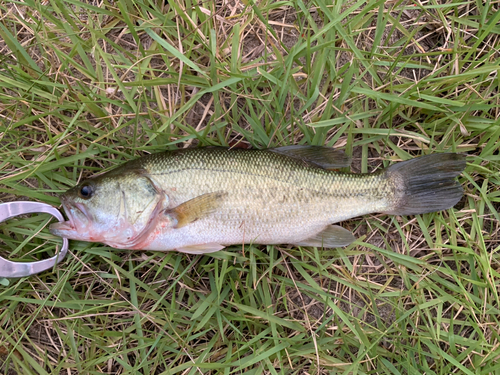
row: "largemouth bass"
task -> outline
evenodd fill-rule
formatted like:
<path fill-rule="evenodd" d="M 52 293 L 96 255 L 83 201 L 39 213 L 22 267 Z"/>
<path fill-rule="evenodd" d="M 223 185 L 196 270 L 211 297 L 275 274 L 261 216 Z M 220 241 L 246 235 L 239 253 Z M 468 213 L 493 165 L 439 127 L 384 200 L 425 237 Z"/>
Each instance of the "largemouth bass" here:
<path fill-rule="evenodd" d="M 344 228 L 331 224 L 361 215 L 378 212 L 398 215 L 419 214 L 448 209 L 455 205 L 464 193 L 455 178 L 466 168 L 465 155 L 450 153 L 430 155 L 395 164 L 384 170 L 371 174 L 351 174 L 335 172 L 329 169 L 349 166 L 349 161 L 343 153 L 325 147 L 305 146 L 290 146 L 269 150 L 249 150 L 214 148 L 185 149 L 149 155 L 126 163 L 110 172 L 84 181 L 62 195 L 61 199 L 68 221 L 51 225 L 51 233 L 71 239 L 104 243 L 115 248 L 168 251 L 173 250 L 195 254 L 215 252 L 233 244 L 292 244 L 302 246 L 335 247 L 346 246 L 355 240 L 354 236 Z"/>

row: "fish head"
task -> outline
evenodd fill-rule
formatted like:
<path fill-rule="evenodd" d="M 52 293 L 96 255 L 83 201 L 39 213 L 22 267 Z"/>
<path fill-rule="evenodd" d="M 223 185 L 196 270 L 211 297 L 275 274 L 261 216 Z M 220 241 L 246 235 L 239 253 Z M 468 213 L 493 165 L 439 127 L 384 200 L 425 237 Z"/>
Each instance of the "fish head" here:
<path fill-rule="evenodd" d="M 68 221 L 52 224 L 49 230 L 55 235 L 70 239 L 93 242 L 101 242 L 117 248 L 128 249 L 141 247 L 148 238 L 150 233 L 154 228 L 161 213 L 168 204 L 168 196 L 161 191 L 150 177 L 140 172 L 135 171 L 130 173 L 118 174 L 112 173 L 86 180 L 62 194 L 60 198 Z"/>

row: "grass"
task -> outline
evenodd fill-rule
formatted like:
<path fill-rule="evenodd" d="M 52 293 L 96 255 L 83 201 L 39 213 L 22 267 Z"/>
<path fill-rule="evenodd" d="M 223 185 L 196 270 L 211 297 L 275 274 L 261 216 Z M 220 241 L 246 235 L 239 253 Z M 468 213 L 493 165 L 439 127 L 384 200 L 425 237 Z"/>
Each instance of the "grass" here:
<path fill-rule="evenodd" d="M 134 0 L 81 2 L 77 0 L 0 1 L 0 195 L 2 201 L 28 199 L 59 205 L 57 195 L 83 178 L 144 154 L 173 148 L 216 145 L 261 148 L 292 144 L 326 145 L 340 148 L 353 157 L 353 172 L 370 172 L 417 155 L 448 151 L 468 153 L 468 167 L 460 179 L 466 194 L 454 210 L 411 217 L 372 215 L 341 223 L 359 239 L 345 249 L 298 248 L 287 246 L 234 246 L 209 256 L 115 250 L 99 244 L 72 242 L 67 259 L 53 270 L 18 280 L 0 279 L 0 373 L 10 374 L 500 374 L 499 300 L 500 266 L 499 85 L 499 2 L 340 1 L 333 3 L 320 0 L 207 2 Z M 10 220 L 0 226 L 1 254 L 12 259 L 37 259 L 53 254 L 59 241 L 47 232 L 48 218 L 41 215 Z"/>

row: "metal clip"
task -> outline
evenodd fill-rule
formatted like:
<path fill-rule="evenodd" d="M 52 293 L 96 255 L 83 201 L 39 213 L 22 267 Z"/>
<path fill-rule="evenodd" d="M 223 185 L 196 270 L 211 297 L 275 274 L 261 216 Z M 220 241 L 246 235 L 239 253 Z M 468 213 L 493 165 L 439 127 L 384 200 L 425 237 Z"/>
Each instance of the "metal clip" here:
<path fill-rule="evenodd" d="M 63 244 L 61 249 L 54 257 L 40 261 L 28 262 L 14 262 L 0 257 L 0 277 L 11 278 L 25 277 L 39 273 L 54 267 L 58 263 L 63 260 L 67 253 L 68 247 L 68 239 L 63 238 Z M 36 202 L 19 201 L 0 204 L 0 222 L 4 221 L 10 218 L 24 214 L 35 213 L 47 213 L 55 217 L 60 221 L 65 221 L 61 213 L 55 208 L 47 204 Z"/>

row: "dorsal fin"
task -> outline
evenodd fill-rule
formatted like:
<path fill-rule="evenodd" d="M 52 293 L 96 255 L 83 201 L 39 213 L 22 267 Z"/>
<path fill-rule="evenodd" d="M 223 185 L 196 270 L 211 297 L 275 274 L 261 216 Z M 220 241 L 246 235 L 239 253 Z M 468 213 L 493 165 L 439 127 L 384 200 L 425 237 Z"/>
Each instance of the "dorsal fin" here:
<path fill-rule="evenodd" d="M 269 151 L 288 156 L 297 159 L 299 159 L 309 164 L 325 169 L 336 169 L 350 166 L 351 160 L 343 151 L 321 146 L 299 145 L 293 145 L 291 146 L 287 146 L 269 149 Z"/>

